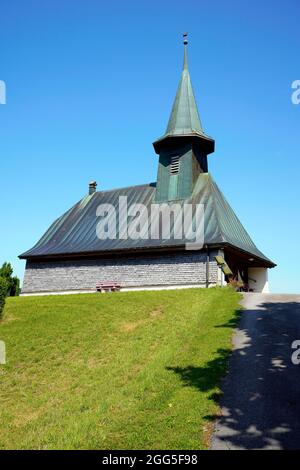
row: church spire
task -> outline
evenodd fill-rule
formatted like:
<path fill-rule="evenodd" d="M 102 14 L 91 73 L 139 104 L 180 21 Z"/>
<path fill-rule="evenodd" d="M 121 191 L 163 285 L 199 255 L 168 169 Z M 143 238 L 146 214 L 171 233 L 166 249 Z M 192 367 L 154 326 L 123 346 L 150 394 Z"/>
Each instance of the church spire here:
<path fill-rule="evenodd" d="M 214 151 L 214 141 L 205 134 L 202 127 L 193 90 L 188 65 L 188 54 L 187 50 L 188 44 L 187 33 L 185 33 L 183 42 L 184 46 L 184 61 L 182 73 L 175 99 L 165 134 L 153 144 L 156 152 L 158 153 L 162 143 L 167 140 L 174 137 L 197 137 L 203 140 L 207 149 L 207 153 L 210 153 Z"/>

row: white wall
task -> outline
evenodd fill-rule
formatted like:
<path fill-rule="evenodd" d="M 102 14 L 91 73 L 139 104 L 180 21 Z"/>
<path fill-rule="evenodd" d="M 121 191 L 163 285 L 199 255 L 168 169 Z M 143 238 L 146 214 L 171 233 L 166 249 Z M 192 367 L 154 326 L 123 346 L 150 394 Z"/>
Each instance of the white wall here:
<path fill-rule="evenodd" d="M 225 287 L 224 286 L 227 284 L 225 280 L 225 276 L 220 266 L 218 266 L 218 270 L 217 285 Z"/>
<path fill-rule="evenodd" d="M 253 292 L 260 293 L 269 293 L 268 271 L 268 269 L 266 268 L 256 268 L 252 267 L 254 268 L 248 268 L 249 283 L 249 287 L 255 291 Z M 256 282 L 255 283 L 252 279 L 256 280 Z"/>

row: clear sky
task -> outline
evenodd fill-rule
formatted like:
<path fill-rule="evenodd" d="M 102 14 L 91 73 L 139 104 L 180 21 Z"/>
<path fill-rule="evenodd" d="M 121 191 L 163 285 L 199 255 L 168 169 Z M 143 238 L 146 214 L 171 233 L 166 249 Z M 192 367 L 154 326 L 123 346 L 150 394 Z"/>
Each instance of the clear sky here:
<path fill-rule="evenodd" d="M 2 0 L 0 7 L 0 79 L 5 81 L 7 89 L 7 105 L 0 105 L 0 209 L 1 219 L 0 242 L 0 262 L 10 261 L 21 278 L 26 264 L 17 258 L 18 254 L 32 247 L 52 222 L 85 194 L 91 179 L 96 179 L 101 189 L 106 189 L 156 181 L 157 159 L 151 143 L 164 132 L 180 75 L 183 57 L 182 33 L 188 30 L 190 71 L 204 130 L 216 139 L 216 152 L 209 157 L 209 170 L 260 249 L 279 265 L 270 272 L 271 289 L 275 292 L 300 292 L 299 206 L 300 186 L 300 105 L 291 104 L 292 82 L 300 78 L 300 4 L 299 0 L 253 0 L 249 2 L 234 0 L 101 1 L 96 0 Z"/>

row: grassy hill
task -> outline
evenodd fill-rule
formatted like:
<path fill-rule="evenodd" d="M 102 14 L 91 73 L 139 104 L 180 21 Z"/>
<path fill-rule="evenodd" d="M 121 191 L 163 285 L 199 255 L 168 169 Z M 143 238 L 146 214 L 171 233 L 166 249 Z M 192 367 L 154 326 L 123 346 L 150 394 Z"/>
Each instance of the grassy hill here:
<path fill-rule="evenodd" d="M 0 340 L 6 341 L 7 365 L 0 365 L 0 448 L 7 449 L 139 449 L 201 449 L 207 447 L 214 417 L 218 412 L 217 402 L 220 378 L 225 372 L 231 345 L 232 329 L 236 323 L 239 295 L 229 289 L 213 288 L 163 291 L 35 297 L 8 298 L 3 319 L 0 323 Z"/>

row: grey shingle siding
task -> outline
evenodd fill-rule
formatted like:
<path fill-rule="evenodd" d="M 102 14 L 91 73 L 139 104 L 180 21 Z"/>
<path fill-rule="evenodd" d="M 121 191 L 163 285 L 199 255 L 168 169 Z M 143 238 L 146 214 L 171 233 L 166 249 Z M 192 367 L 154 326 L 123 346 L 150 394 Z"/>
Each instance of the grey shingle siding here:
<path fill-rule="evenodd" d="M 119 258 L 106 258 L 64 261 L 27 261 L 22 293 L 56 292 L 88 290 L 95 291 L 96 281 L 119 281 L 122 287 L 144 287 L 189 285 L 193 284 L 206 285 L 206 254 L 202 252 L 184 252 L 179 253 L 154 255 L 134 256 Z M 217 283 L 217 266 L 213 256 L 218 253 L 211 252 L 210 257 L 209 281 L 212 285 Z"/>

